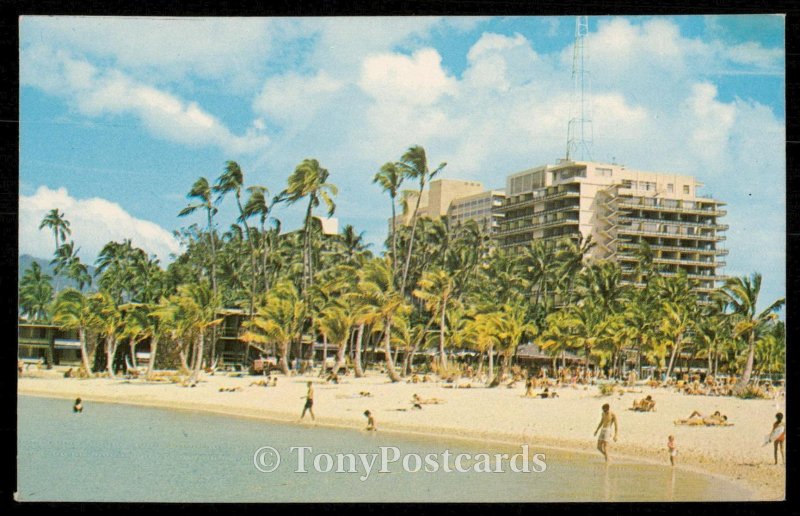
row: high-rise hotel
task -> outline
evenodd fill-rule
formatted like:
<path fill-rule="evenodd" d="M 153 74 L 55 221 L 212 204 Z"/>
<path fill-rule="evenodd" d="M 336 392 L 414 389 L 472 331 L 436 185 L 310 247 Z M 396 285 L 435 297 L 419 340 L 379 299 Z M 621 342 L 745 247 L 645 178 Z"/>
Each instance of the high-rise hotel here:
<path fill-rule="evenodd" d="M 499 191 L 450 196 L 450 209 L 442 205 L 438 211 L 441 215 L 463 213 L 460 208 L 476 199 L 489 196 L 495 229 L 492 233 L 500 247 L 513 250 L 528 246 L 535 240 L 555 240 L 565 237 L 578 239 L 590 237 L 595 244 L 586 258 L 614 260 L 620 264 L 624 281 L 635 282 L 636 252 L 642 241 L 647 242 L 652 252 L 654 266 L 664 276 L 674 275 L 683 269 L 696 284 L 698 292 L 707 294 L 726 278 L 718 270 L 726 265 L 720 258 L 729 253 L 722 246 L 728 226 L 718 220 L 725 215 L 724 202 L 698 193 L 701 183 L 691 176 L 633 170 L 620 165 L 581 161 L 561 160 L 558 164 L 540 166 L 507 176 L 504 195 Z"/>
<path fill-rule="evenodd" d="M 637 258 L 636 251 L 642 241 L 647 242 L 653 253 L 653 265 L 664 275 L 675 275 L 682 269 L 695 281 L 699 292 L 711 292 L 724 277 L 716 271 L 726 264 L 718 258 L 728 253 L 721 246 L 727 226 L 718 220 L 726 214 L 722 201 L 698 194 L 697 189 L 702 185 L 692 176 L 640 171 L 613 164 L 562 160 L 556 165 L 547 165 L 513 174 L 506 179 L 506 200 L 499 211 L 504 215 L 500 229 L 496 234 L 500 247 L 513 249 L 539 239 L 555 239 L 564 237 L 585 238 L 590 236 L 595 245 L 590 252 L 590 258 L 615 260 L 620 263 L 625 281 L 633 282 Z"/>

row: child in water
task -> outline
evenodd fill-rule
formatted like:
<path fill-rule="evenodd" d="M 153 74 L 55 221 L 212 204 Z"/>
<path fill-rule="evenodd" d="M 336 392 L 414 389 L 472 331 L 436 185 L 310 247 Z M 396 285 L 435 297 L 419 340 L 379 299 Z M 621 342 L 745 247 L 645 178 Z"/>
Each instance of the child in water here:
<path fill-rule="evenodd" d="M 81 398 L 77 398 L 75 401 L 73 408 L 73 412 L 76 413 L 82 413 L 82 402 Z"/>
<path fill-rule="evenodd" d="M 668 441 L 667 445 L 670 459 L 671 466 L 674 466 L 674 459 L 677 454 L 677 449 L 674 437 L 673 435 L 668 436 Z"/>

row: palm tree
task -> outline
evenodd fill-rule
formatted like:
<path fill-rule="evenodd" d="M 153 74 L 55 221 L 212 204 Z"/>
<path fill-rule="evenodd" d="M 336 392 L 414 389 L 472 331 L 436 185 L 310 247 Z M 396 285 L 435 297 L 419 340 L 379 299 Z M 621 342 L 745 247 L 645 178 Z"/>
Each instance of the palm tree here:
<path fill-rule="evenodd" d="M 212 190 L 208 180 L 204 177 L 200 177 L 192 186 L 187 196 L 191 199 L 197 199 L 197 202 L 186 207 L 179 212 L 180 217 L 188 215 L 201 208 L 206 211 L 207 223 L 207 230 L 211 252 L 210 261 L 210 274 L 212 289 L 216 294 L 217 290 L 217 285 L 215 265 L 216 263 L 216 250 L 215 237 L 213 223 L 213 217 L 219 210 L 213 205 L 212 196 Z"/>
<path fill-rule="evenodd" d="M 316 159 L 306 159 L 297 166 L 292 174 L 288 179 L 288 186 L 279 196 L 279 200 L 285 200 L 290 205 L 308 197 L 308 202 L 305 215 L 303 233 L 304 237 L 303 252 L 303 273 L 302 292 L 304 299 L 313 281 L 311 237 L 313 210 L 322 203 L 326 204 L 328 217 L 332 216 L 336 208 L 333 198 L 338 192 L 337 186 L 327 182 L 329 175 L 328 170 L 322 167 Z"/>
<path fill-rule="evenodd" d="M 755 352 L 756 336 L 769 322 L 777 318 L 776 312 L 785 304 L 785 298 L 781 297 L 768 305 L 765 309 L 758 311 L 757 306 L 762 280 L 761 274 L 756 272 L 750 277 L 737 277 L 729 278 L 720 291 L 720 295 L 729 303 L 732 308 L 735 319 L 734 337 L 743 337 L 747 343 L 747 358 L 744 371 L 737 386 L 740 389 L 749 383 L 753 368 Z"/>
<path fill-rule="evenodd" d="M 486 353 L 488 357 L 488 384 L 494 379 L 494 351 L 500 344 L 496 329 L 496 312 L 477 313 L 473 318 L 468 321 L 466 331 L 480 353 Z"/>
<path fill-rule="evenodd" d="M 361 320 L 367 324 L 381 324 L 384 335 L 384 349 L 387 373 L 393 383 L 401 380 L 395 369 L 391 349 L 391 335 L 393 318 L 408 312 L 408 308 L 403 296 L 396 288 L 392 276 L 391 258 L 384 258 L 374 258 L 366 262 L 358 273 L 359 282 L 354 296 L 364 308 L 364 313 Z"/>
<path fill-rule="evenodd" d="M 447 360 L 445 352 L 445 338 L 447 329 L 446 318 L 448 303 L 453 295 L 455 288 L 455 283 L 451 275 L 441 269 L 438 269 L 424 273 L 418 284 L 418 289 L 414 290 L 413 295 L 423 301 L 426 307 L 433 315 L 439 319 L 439 353 L 440 365 L 444 371 L 447 367 Z"/>
<path fill-rule="evenodd" d="M 106 363 L 106 368 L 108 373 L 112 378 L 115 376 L 114 361 L 117 349 L 118 339 L 118 333 L 121 329 L 123 324 L 122 314 L 113 296 L 106 291 L 100 291 L 89 298 L 91 309 L 97 318 L 97 328 L 105 343 Z"/>
<path fill-rule="evenodd" d="M 85 286 L 91 285 L 92 280 L 86 265 L 81 262 L 78 256 L 79 249 L 74 249 L 74 241 L 68 243 L 64 243 L 57 249 L 55 258 L 51 261 L 51 265 L 55 265 L 54 270 L 55 274 L 59 275 L 63 272 L 66 277 L 76 282 L 79 290 L 83 290 Z"/>
<path fill-rule="evenodd" d="M 328 307 L 321 312 L 320 316 L 316 321 L 321 332 L 336 346 L 337 350 L 336 355 L 337 359 L 333 369 L 334 372 L 338 372 L 341 368 L 345 366 L 345 357 L 347 342 L 350 336 L 353 318 L 348 309 L 343 303 L 338 303 Z"/>
<path fill-rule="evenodd" d="M 242 214 L 243 220 L 253 216 L 258 216 L 260 227 L 260 233 L 262 241 L 262 271 L 264 283 L 264 292 L 269 291 L 269 275 L 267 269 L 267 265 L 270 246 L 270 239 L 268 236 L 266 228 L 266 222 L 275 200 L 271 203 L 267 202 L 266 198 L 269 193 L 266 187 L 256 185 L 248 188 L 250 196 L 244 206 Z"/>
<path fill-rule="evenodd" d="M 88 330 L 98 321 L 87 298 L 78 290 L 69 288 L 64 290 L 59 293 L 54 306 L 54 323 L 61 326 L 66 329 L 77 329 L 79 336 L 82 368 L 87 375 L 91 372 L 90 362 L 86 336 Z"/>
<path fill-rule="evenodd" d="M 241 192 L 244 182 L 243 177 L 243 173 L 238 163 L 231 161 L 227 161 L 224 173 L 218 179 L 213 189 L 218 195 L 217 202 L 220 202 L 227 193 L 234 192 L 236 203 L 239 213 L 238 221 L 244 225 L 244 231 L 249 248 L 251 261 L 250 288 L 250 296 L 249 313 L 252 315 L 255 303 L 256 270 L 255 261 L 256 261 L 255 248 L 250 229 L 247 223 L 247 217 L 241 201 Z"/>
<path fill-rule="evenodd" d="M 48 311 L 53 295 L 53 288 L 50 282 L 51 277 L 43 273 L 41 268 L 37 262 L 32 262 L 30 266 L 25 272 L 20 281 L 19 292 L 19 304 L 21 313 L 28 316 L 34 321 L 45 321 L 48 317 Z"/>
<path fill-rule="evenodd" d="M 173 312 L 174 323 L 178 329 L 178 333 L 184 338 L 189 337 L 193 342 L 193 361 L 188 366 L 192 373 L 190 379 L 196 381 L 203 366 L 203 361 L 205 353 L 205 337 L 208 330 L 217 326 L 222 322 L 222 318 L 218 318 L 219 300 L 219 294 L 214 294 L 206 280 L 198 283 L 185 284 L 178 286 L 176 294 L 170 296 L 169 301 Z"/>
<path fill-rule="evenodd" d="M 69 221 L 64 218 L 65 213 L 59 213 L 58 209 L 54 208 L 47 213 L 39 225 L 39 229 L 49 228 L 53 232 L 54 240 L 54 254 L 57 255 L 59 247 L 59 242 L 64 242 L 67 236 L 71 234 L 70 225 Z M 59 288 L 56 282 L 56 290 Z"/>
<path fill-rule="evenodd" d="M 534 336 L 537 332 L 537 327 L 528 321 L 525 307 L 521 304 L 511 304 L 505 303 L 492 317 L 492 325 L 501 350 L 501 369 L 491 382 L 489 387 L 496 387 L 503 379 L 509 366 L 510 361 L 522 339 L 526 335 Z"/>
<path fill-rule="evenodd" d="M 393 261 L 393 265 L 399 262 L 396 249 L 397 245 L 396 224 L 396 204 L 395 200 L 398 194 L 399 189 L 403 181 L 404 176 L 401 170 L 396 163 L 388 162 L 381 167 L 380 171 L 376 173 L 373 179 L 373 183 L 379 184 L 383 190 L 389 194 L 390 198 L 392 218 L 391 219 L 391 257 Z M 396 270 L 394 270 L 392 275 L 396 276 Z"/>
<path fill-rule="evenodd" d="M 283 373 L 288 376 L 289 372 L 288 356 L 291 343 L 300 340 L 306 316 L 307 305 L 300 297 L 294 285 L 289 280 L 282 280 L 275 284 L 267 295 L 265 304 L 257 309 L 252 320 L 248 323 L 246 332 L 242 335 L 242 339 L 248 342 L 262 345 L 277 343 L 280 357 L 280 366 Z"/>
<path fill-rule="evenodd" d="M 401 158 L 401 162 L 397 163 L 397 167 L 401 170 L 404 177 L 410 180 L 416 180 L 420 183 L 416 199 L 416 205 L 412 217 L 412 227 L 407 249 L 400 287 L 400 291 L 401 295 L 405 295 L 406 284 L 411 257 L 413 250 L 414 239 L 417 223 L 417 216 L 422 195 L 426 184 L 436 176 L 447 165 L 444 162 L 431 172 L 428 167 L 427 158 L 424 148 L 420 146 L 413 146 L 406 151 Z"/>

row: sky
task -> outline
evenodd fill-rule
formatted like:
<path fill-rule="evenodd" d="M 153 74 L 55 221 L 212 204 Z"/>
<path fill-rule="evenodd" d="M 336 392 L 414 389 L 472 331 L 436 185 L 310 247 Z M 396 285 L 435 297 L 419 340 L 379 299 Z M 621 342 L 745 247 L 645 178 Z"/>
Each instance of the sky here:
<path fill-rule="evenodd" d="M 440 177 L 481 181 L 488 188 L 504 188 L 506 175 L 564 158 L 572 86 L 571 77 L 575 17 L 146 18 L 138 17 L 24 17 L 20 18 L 19 252 L 41 257 L 53 256 L 53 236 L 37 225 L 52 207 L 65 213 L 82 260 L 92 264 L 105 242 L 126 238 L 167 264 L 180 247 L 172 231 L 202 221 L 202 216 L 178 218 L 192 183 L 202 175 L 213 182 L 231 159 L 243 168 L 246 186 L 263 184 L 274 195 L 286 187 L 286 179 L 304 158 L 317 158 L 339 189 L 335 217 L 361 231 L 374 252 L 382 252 L 390 209 L 389 199 L 371 180 L 383 163 L 397 160 L 413 144 L 425 147 L 431 166 L 448 162 Z M 777 15 L 590 17 L 587 46 L 593 161 L 620 163 L 631 169 L 694 175 L 705 185 L 699 192 L 728 202 L 725 275 L 764 274 L 760 305 L 785 295 L 785 80 L 784 17 Z M 275 209 L 285 229 L 298 228 L 304 215 L 301 206 Z M 218 218 L 222 231 L 235 220 L 236 208 L 231 198 L 222 202 Z"/>

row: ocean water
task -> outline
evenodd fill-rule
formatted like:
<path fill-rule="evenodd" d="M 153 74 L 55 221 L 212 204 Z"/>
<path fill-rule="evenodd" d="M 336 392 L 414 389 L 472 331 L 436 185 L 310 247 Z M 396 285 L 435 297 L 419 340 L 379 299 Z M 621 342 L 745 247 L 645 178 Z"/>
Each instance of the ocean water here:
<path fill-rule="evenodd" d="M 599 455 L 575 454 L 529 447 L 529 472 L 513 472 L 509 461 L 502 458 L 498 469 L 495 453 L 520 454 L 522 447 L 414 437 L 390 433 L 283 424 L 197 412 L 86 402 L 83 414 L 73 414 L 70 401 L 20 395 L 18 403 L 17 499 L 23 501 L 218 502 L 521 502 L 592 501 L 698 501 L 737 500 L 747 495 L 734 485 L 719 479 L 663 466 L 615 460 L 607 466 Z M 455 472 L 455 455 L 468 454 L 460 464 L 467 472 Z M 279 465 L 268 449 L 256 456 L 256 451 L 268 446 L 282 456 Z M 379 472 L 382 457 L 386 457 L 386 472 Z M 301 468 L 298 448 L 305 447 Z M 365 466 L 374 459 L 371 472 Z M 354 454 L 354 465 L 346 454 Z M 515 464 L 520 470 L 522 457 Z M 364 454 L 364 464 L 357 454 Z"/>

